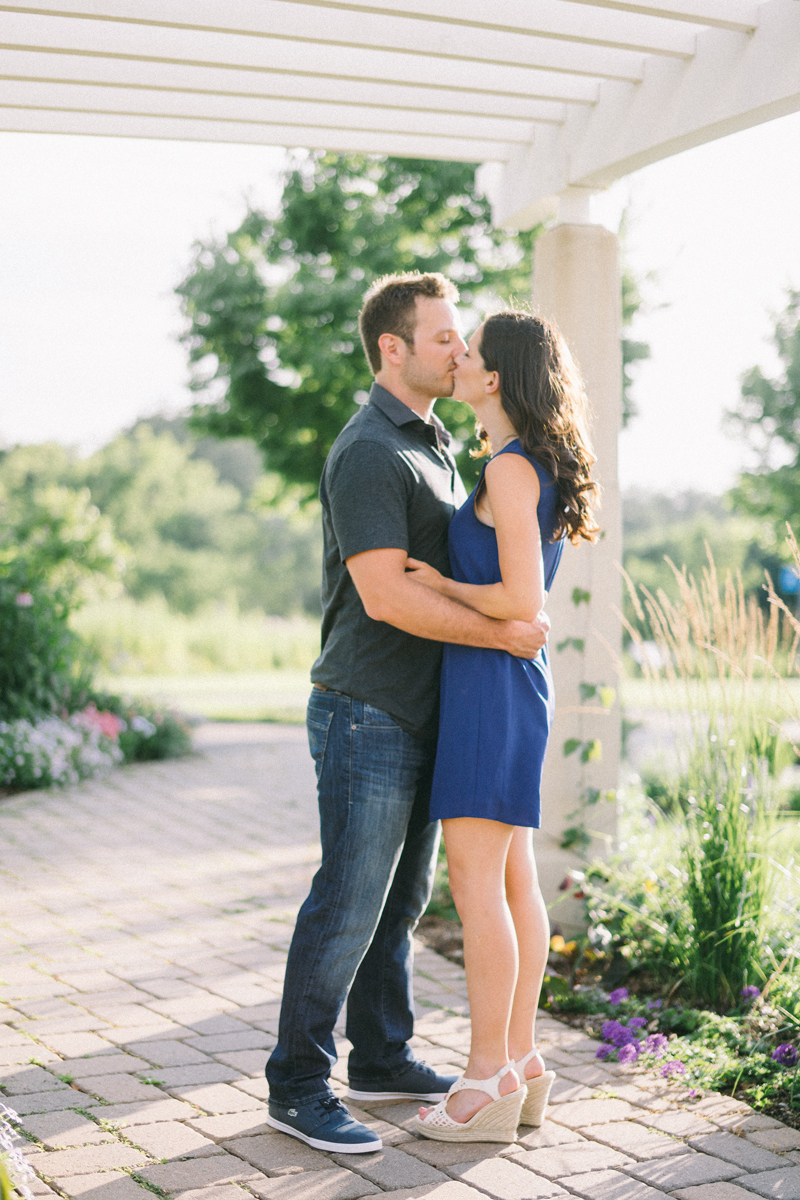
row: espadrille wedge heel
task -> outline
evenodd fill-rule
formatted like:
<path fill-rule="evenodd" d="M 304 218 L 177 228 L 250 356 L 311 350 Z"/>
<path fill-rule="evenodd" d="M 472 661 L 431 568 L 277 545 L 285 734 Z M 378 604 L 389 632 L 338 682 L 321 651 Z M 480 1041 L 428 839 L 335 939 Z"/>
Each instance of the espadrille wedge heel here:
<path fill-rule="evenodd" d="M 538 1054 L 538 1049 L 535 1045 L 532 1050 L 520 1060 L 513 1064 L 516 1071 L 526 1088 L 526 1092 L 521 1112 L 520 1123 L 527 1126 L 538 1127 L 543 1123 L 545 1111 L 551 1089 L 556 1077 L 552 1070 L 546 1070 L 542 1075 L 526 1080 L 524 1074 L 525 1067 L 529 1060 Z"/>
<path fill-rule="evenodd" d="M 521 1087 L 506 1095 L 500 1095 L 499 1084 L 514 1064 L 506 1064 L 491 1079 L 475 1080 L 461 1076 L 450 1089 L 448 1096 L 428 1112 L 424 1118 L 417 1117 L 414 1124 L 415 1130 L 427 1138 L 451 1142 L 515 1142 L 523 1102 L 526 1095 L 525 1087 Z M 491 1101 L 466 1122 L 456 1122 L 446 1111 L 447 1098 L 456 1092 L 465 1089 L 482 1090 L 492 1097 Z"/>

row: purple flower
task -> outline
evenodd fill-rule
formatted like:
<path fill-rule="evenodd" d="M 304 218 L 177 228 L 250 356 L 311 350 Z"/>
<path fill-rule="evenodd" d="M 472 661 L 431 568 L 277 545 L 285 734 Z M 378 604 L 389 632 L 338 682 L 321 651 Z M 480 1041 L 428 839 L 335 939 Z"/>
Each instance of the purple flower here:
<path fill-rule="evenodd" d="M 659 1033 L 649 1034 L 642 1044 L 642 1050 L 647 1053 L 652 1055 L 656 1058 L 661 1058 L 665 1052 L 668 1042 L 668 1038 L 663 1034 Z"/>
<path fill-rule="evenodd" d="M 634 1040 L 634 1035 L 627 1027 L 620 1022 L 615 1020 L 611 1020 L 604 1023 L 601 1029 L 601 1035 L 607 1041 L 612 1043 L 617 1049 L 630 1043 Z"/>
<path fill-rule="evenodd" d="M 771 1058 L 778 1063 L 787 1067 L 794 1067 L 797 1063 L 800 1056 L 797 1049 L 791 1043 L 782 1043 L 772 1053 Z"/>
<path fill-rule="evenodd" d="M 596 1058 L 603 1060 L 609 1057 L 609 1055 L 613 1052 L 614 1048 L 613 1046 L 607 1043 L 603 1043 L 598 1048 L 596 1052 Z"/>
<path fill-rule="evenodd" d="M 660 1072 L 661 1076 L 669 1079 L 676 1076 L 686 1075 L 686 1066 L 681 1060 L 671 1059 L 662 1065 Z"/>
<path fill-rule="evenodd" d="M 646 1018 L 640 1017 L 632 1017 L 628 1023 L 628 1028 L 636 1030 L 646 1027 L 647 1023 Z"/>
<path fill-rule="evenodd" d="M 639 1049 L 636 1043 L 631 1042 L 622 1046 L 618 1052 L 618 1061 L 621 1063 L 631 1063 L 636 1061 L 639 1053 Z"/>
<path fill-rule="evenodd" d="M 616 1006 L 629 997 L 629 992 L 627 988 L 622 987 L 612 991 L 608 997 L 608 1002 L 612 1005 Z"/>
<path fill-rule="evenodd" d="M 658 999 L 647 1002 L 646 1007 L 648 1010 L 655 1009 L 661 1009 L 663 1006 L 663 999 Z"/>
<path fill-rule="evenodd" d="M 740 996 L 744 1004 L 753 1004 L 761 995 L 759 988 L 753 985 L 749 985 L 741 988 Z"/>

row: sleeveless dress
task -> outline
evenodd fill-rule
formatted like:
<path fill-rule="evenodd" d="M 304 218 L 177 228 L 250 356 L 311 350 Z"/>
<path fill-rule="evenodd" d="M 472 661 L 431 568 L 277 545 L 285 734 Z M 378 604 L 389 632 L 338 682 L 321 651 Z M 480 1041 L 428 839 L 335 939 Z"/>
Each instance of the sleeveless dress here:
<path fill-rule="evenodd" d="M 501 650 L 477 648 L 445 643 L 441 679 L 440 726 L 430 808 L 430 819 L 477 817 L 539 829 L 541 814 L 540 791 L 543 762 L 554 708 L 554 692 L 547 645 L 531 660 L 523 660 Z M 484 473 L 464 505 L 454 514 L 449 529 L 449 549 L 454 580 L 472 584 L 490 584 L 502 582 L 495 529 L 480 522 L 475 514 L 474 501 Z M 563 541 L 552 542 L 557 510 L 557 488 L 550 472 L 524 452 L 517 438 L 498 453 L 514 453 L 527 458 L 538 474 L 541 492 L 537 513 L 541 536 L 546 590 L 550 590 L 563 551 Z"/>

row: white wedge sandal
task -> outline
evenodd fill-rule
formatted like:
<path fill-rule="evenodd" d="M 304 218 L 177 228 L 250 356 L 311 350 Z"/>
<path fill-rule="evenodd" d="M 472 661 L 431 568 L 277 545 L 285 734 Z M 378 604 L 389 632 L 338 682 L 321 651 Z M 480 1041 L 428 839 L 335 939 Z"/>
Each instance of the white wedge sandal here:
<path fill-rule="evenodd" d="M 426 1137 L 436 1140 L 452 1142 L 497 1142 L 508 1143 L 516 1141 L 517 1127 L 526 1093 L 525 1087 L 521 1086 L 513 1092 L 501 1096 L 498 1084 L 513 1067 L 514 1063 L 508 1063 L 489 1079 L 475 1080 L 462 1076 L 452 1085 L 447 1096 L 428 1112 L 424 1118 L 416 1117 L 414 1125 L 416 1131 Z M 456 1122 L 446 1111 L 447 1099 L 456 1092 L 465 1089 L 483 1090 L 491 1097 L 491 1101 L 466 1122 Z"/>
<path fill-rule="evenodd" d="M 534 1045 L 533 1049 L 521 1059 L 512 1064 L 524 1086 L 526 1090 L 521 1112 L 520 1123 L 527 1126 L 538 1127 L 542 1125 L 551 1089 L 556 1077 L 555 1072 L 551 1070 L 546 1070 L 539 1076 L 529 1079 L 525 1079 L 524 1070 L 528 1062 L 539 1053 L 538 1047 Z"/>

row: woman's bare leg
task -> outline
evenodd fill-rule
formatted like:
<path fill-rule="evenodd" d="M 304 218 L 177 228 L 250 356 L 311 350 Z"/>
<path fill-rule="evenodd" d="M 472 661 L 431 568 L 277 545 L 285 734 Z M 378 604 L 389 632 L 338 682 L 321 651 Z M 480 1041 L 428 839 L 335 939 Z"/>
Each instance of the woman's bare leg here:
<path fill-rule="evenodd" d="M 442 821 L 447 854 L 451 892 L 463 926 L 465 963 L 471 1019 L 471 1048 L 466 1074 L 469 1078 L 488 1079 L 509 1061 L 508 1040 L 509 1021 L 517 982 L 519 958 L 514 922 L 506 899 L 506 861 L 514 830 L 513 826 L 482 818 L 455 818 Z M 485 1093 L 472 1088 L 453 1094 L 447 1105 L 448 1115 L 460 1122 L 467 1121 L 491 1100 Z M 500 1094 L 506 1094 L 519 1088 L 519 1079 L 511 1070 L 500 1083 Z"/>
<path fill-rule="evenodd" d="M 514 925 L 519 953 L 519 970 L 510 1019 L 508 1041 L 510 1055 L 516 1062 L 529 1053 L 535 1043 L 535 1019 L 548 956 L 550 933 L 548 916 L 539 886 L 532 846 L 532 830 L 524 827 L 514 827 L 506 861 L 505 890 Z M 524 1074 L 528 1079 L 539 1075 L 546 1069 L 540 1056 L 534 1056 L 526 1066 Z"/>

